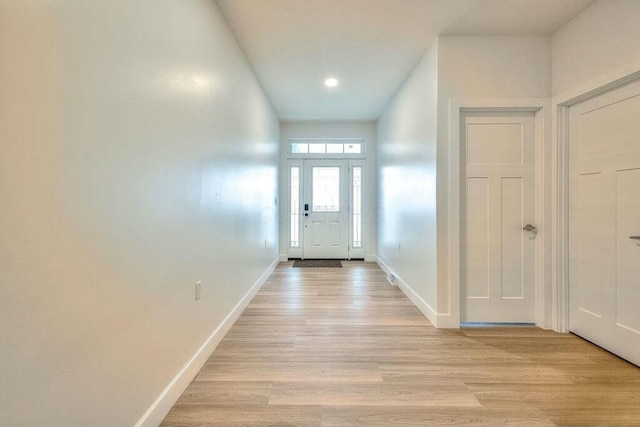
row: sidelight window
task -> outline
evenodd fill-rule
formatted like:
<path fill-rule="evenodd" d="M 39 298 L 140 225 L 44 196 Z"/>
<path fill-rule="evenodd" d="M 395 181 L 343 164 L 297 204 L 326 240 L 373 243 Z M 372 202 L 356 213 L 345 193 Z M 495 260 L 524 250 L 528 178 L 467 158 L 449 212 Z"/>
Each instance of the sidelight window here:
<path fill-rule="evenodd" d="M 353 167 L 352 196 L 353 196 L 352 205 L 353 236 L 352 247 L 355 248 L 362 248 L 362 171 L 363 167 L 359 166 L 357 167 Z"/>
<path fill-rule="evenodd" d="M 290 168 L 290 210 L 290 247 L 295 248 L 300 247 L 299 233 L 300 205 L 300 167 L 296 166 Z"/>

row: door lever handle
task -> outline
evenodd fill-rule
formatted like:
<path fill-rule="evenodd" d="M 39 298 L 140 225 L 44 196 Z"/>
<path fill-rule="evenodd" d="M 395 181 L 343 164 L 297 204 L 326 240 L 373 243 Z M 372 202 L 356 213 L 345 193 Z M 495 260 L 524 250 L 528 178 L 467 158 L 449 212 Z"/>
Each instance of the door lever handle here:
<path fill-rule="evenodd" d="M 640 240 L 640 236 L 630 236 L 629 238 L 633 240 Z"/>
<path fill-rule="evenodd" d="M 531 224 L 528 224 L 522 228 L 524 229 L 522 230 L 527 231 L 532 231 L 536 230 L 536 227 Z"/>

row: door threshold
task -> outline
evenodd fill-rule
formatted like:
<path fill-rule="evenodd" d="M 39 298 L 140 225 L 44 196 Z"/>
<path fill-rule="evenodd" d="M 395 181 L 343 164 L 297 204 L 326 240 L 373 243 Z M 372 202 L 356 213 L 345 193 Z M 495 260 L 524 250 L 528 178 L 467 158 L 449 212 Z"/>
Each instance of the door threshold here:
<path fill-rule="evenodd" d="M 515 322 L 517 323 L 495 322 L 461 322 L 460 325 L 461 328 L 487 327 L 536 327 L 535 323 L 521 323 Z"/>

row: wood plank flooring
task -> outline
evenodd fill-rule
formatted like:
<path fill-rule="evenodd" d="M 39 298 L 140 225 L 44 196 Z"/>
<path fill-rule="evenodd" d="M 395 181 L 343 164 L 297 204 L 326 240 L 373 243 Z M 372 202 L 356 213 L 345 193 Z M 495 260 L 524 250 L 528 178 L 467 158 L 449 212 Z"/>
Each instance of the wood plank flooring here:
<path fill-rule="evenodd" d="M 350 426 L 509 425 L 536 426 L 569 425 L 640 425 L 640 369 L 573 335 L 555 333 L 535 328 L 474 328 L 458 330 L 436 330 L 398 288 L 390 287 L 383 272 L 374 264 L 346 261 L 343 268 L 291 268 L 292 263 L 282 263 L 243 313 L 163 422 L 162 426 Z"/>

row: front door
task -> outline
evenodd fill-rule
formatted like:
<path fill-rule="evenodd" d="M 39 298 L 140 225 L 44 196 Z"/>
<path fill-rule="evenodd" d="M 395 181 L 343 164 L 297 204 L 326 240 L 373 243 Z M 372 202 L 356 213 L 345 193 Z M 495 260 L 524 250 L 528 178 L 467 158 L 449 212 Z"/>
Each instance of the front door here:
<path fill-rule="evenodd" d="M 536 230 L 534 219 L 534 113 L 501 113 L 470 113 L 462 114 L 461 121 L 461 220 L 461 321 L 468 322 L 534 323 L 535 319 L 535 296 L 534 263 Z"/>
<path fill-rule="evenodd" d="M 348 240 L 349 222 L 348 224 L 349 213 L 348 160 L 304 160 L 303 195 L 302 199 L 303 209 L 303 257 L 309 259 L 346 259 L 349 255 Z"/>

